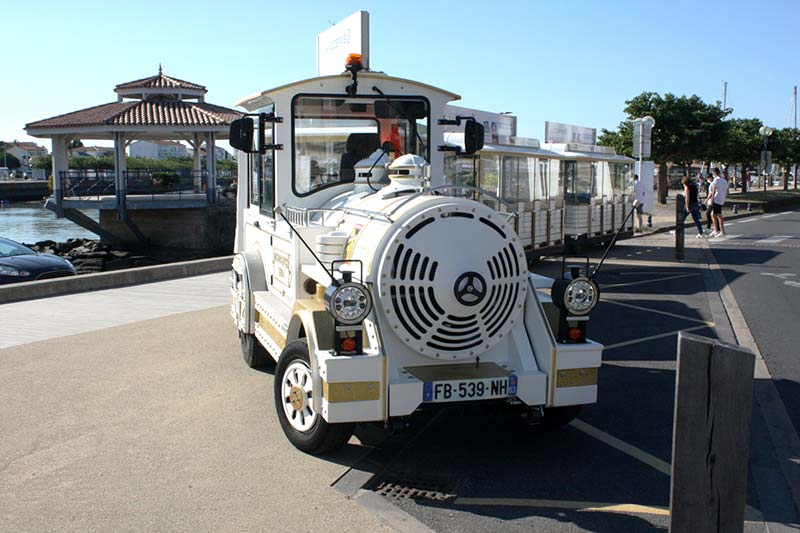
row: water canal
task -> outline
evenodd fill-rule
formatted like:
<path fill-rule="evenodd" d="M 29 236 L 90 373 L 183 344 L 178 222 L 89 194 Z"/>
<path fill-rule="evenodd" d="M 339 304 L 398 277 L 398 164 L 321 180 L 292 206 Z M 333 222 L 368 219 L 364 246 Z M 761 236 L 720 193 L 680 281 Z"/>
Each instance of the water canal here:
<path fill-rule="evenodd" d="M 66 219 L 57 219 L 53 213 L 43 207 L 43 201 L 3 204 L 0 208 L 0 236 L 24 243 L 33 243 L 44 240 L 65 241 L 70 238 L 98 238 L 95 234 Z M 83 210 L 82 212 L 97 221 L 100 213 L 96 210 Z"/>

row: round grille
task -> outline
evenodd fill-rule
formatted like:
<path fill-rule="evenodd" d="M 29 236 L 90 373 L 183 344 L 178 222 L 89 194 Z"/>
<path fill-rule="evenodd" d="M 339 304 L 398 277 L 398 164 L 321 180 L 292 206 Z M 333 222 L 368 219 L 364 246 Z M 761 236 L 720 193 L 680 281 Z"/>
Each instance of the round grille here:
<path fill-rule="evenodd" d="M 378 284 L 381 307 L 391 327 L 402 340 L 417 352 L 432 358 L 459 359 L 477 356 L 494 346 L 521 319 L 527 275 L 523 251 L 514 232 L 496 212 L 476 202 L 463 200 L 444 206 L 436 206 L 417 213 L 404 223 L 387 247 L 380 265 Z"/>

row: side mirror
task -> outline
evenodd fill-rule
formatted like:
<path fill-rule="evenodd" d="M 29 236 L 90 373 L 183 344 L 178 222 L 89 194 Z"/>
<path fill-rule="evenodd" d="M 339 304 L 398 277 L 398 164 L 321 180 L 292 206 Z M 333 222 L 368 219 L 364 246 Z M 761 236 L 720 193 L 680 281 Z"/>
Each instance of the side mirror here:
<path fill-rule="evenodd" d="M 258 150 L 254 146 L 254 120 L 250 117 L 243 117 L 232 122 L 230 126 L 229 143 L 232 147 L 246 153 L 254 153 Z"/>
<path fill-rule="evenodd" d="M 475 119 L 470 117 L 466 119 L 464 131 L 464 150 L 460 153 L 463 155 L 471 155 L 482 149 L 484 145 L 484 139 L 485 131 L 483 125 L 477 122 Z"/>

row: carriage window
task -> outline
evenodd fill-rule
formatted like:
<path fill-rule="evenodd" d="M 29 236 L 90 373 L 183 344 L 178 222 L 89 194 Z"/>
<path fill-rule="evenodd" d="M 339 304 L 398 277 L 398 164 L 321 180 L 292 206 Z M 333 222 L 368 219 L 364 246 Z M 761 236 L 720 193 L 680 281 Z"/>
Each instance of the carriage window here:
<path fill-rule="evenodd" d="M 565 200 L 570 204 L 588 204 L 590 201 L 592 178 L 592 171 L 590 162 L 564 161 L 562 164 L 562 174 L 564 181 Z"/>
<path fill-rule="evenodd" d="M 479 187 L 488 191 L 496 195 L 498 194 L 499 178 L 500 171 L 499 164 L 499 156 L 494 156 L 486 155 L 480 157 L 480 183 Z"/>
<path fill-rule="evenodd" d="M 451 152 L 446 152 L 444 157 L 445 183 L 449 185 L 455 185 L 472 187 L 476 187 L 476 158 L 470 157 L 457 156 Z"/>
<path fill-rule="evenodd" d="M 393 147 L 388 156 L 381 160 L 382 165 L 404 154 L 412 153 L 430 160 L 428 136 L 429 124 L 429 106 L 426 100 L 419 98 L 390 99 L 367 97 L 300 97 L 294 99 L 292 122 L 294 135 L 293 188 L 296 195 L 304 196 L 326 187 L 353 181 L 355 176 L 354 166 L 380 149 L 382 143 L 389 141 Z"/>

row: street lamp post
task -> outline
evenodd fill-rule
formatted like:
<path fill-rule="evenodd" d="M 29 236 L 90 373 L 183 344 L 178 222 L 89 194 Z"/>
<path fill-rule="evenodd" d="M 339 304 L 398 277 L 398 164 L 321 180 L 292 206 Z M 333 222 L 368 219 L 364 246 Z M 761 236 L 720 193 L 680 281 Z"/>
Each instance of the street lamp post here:
<path fill-rule="evenodd" d="M 773 128 L 767 126 L 763 126 L 759 128 L 759 132 L 762 136 L 763 140 L 763 145 L 761 161 L 761 174 L 763 175 L 764 183 L 764 190 L 767 191 L 768 165 L 768 141 L 769 137 L 773 134 L 774 130 Z"/>

